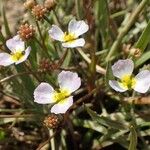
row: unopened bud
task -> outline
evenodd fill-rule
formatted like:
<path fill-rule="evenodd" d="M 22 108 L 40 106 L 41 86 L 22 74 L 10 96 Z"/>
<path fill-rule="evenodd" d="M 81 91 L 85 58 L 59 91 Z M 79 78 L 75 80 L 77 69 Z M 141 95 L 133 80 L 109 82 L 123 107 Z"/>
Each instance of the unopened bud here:
<path fill-rule="evenodd" d="M 36 4 L 35 0 L 26 0 L 25 4 L 24 2 L 24 7 L 27 9 L 32 9 Z"/>
<path fill-rule="evenodd" d="M 39 71 L 44 72 L 48 72 L 54 70 L 55 70 L 59 67 L 57 63 L 53 62 L 52 62 L 48 59 L 47 58 L 43 58 L 40 62 L 39 67 Z"/>
<path fill-rule="evenodd" d="M 131 48 L 130 51 L 130 55 L 135 56 L 133 57 L 137 58 L 141 56 L 141 50 L 138 48 Z"/>
<path fill-rule="evenodd" d="M 48 10 L 52 10 L 56 5 L 56 1 L 54 0 L 45 0 L 44 5 Z"/>

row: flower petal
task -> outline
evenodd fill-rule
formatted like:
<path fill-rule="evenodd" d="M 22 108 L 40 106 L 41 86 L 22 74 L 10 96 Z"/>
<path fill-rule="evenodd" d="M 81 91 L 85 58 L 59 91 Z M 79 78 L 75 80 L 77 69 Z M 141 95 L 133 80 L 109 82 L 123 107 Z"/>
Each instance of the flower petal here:
<path fill-rule="evenodd" d="M 89 30 L 89 26 L 82 20 L 81 21 L 77 21 L 74 19 L 72 19 L 69 23 L 68 28 L 68 32 L 71 33 L 75 34 L 75 37 L 77 37 L 83 34 Z"/>
<path fill-rule="evenodd" d="M 62 46 L 68 48 L 82 47 L 84 46 L 85 42 L 86 41 L 82 38 L 80 38 L 75 40 L 74 40 L 70 42 L 71 41 L 63 43 L 62 42 Z"/>
<path fill-rule="evenodd" d="M 11 55 L 6 53 L 0 53 L 0 65 L 3 66 L 8 66 L 14 63 L 15 62 L 11 59 Z"/>
<path fill-rule="evenodd" d="M 75 73 L 68 71 L 62 71 L 58 76 L 58 81 L 60 88 L 69 90 L 70 93 L 74 92 L 76 90 L 80 87 L 81 83 L 81 81 L 80 76 L 79 78 L 77 73 Z"/>
<path fill-rule="evenodd" d="M 59 114 L 60 113 L 65 113 L 73 103 L 73 96 L 71 96 L 67 98 L 62 102 L 60 102 L 54 105 L 51 109 L 51 113 Z"/>
<path fill-rule="evenodd" d="M 113 74 L 115 77 L 122 78 L 122 76 L 127 75 L 131 75 L 133 71 L 134 67 L 134 65 L 133 61 L 129 59 L 124 59 L 126 60 L 120 60 L 115 63 L 112 67 Z"/>
<path fill-rule="evenodd" d="M 19 35 L 15 36 L 12 38 L 6 41 L 6 44 L 8 48 L 9 48 L 11 52 L 22 51 L 24 51 L 25 47 L 25 43 L 19 38 Z"/>
<path fill-rule="evenodd" d="M 52 86 L 47 83 L 43 82 L 35 89 L 34 94 L 34 102 L 36 102 L 40 104 L 44 104 L 53 103 L 52 95 L 53 95 L 54 90 Z"/>
<path fill-rule="evenodd" d="M 25 51 L 25 53 L 23 57 L 18 61 L 14 64 L 18 64 L 26 60 L 28 57 L 30 53 L 31 49 L 31 47 L 28 47 Z"/>
<path fill-rule="evenodd" d="M 109 85 L 116 91 L 120 92 L 124 92 L 128 89 L 123 88 L 119 85 L 117 81 L 113 80 L 109 80 Z"/>
<path fill-rule="evenodd" d="M 51 26 L 53 27 L 49 30 L 48 34 L 49 32 L 50 37 L 56 40 L 60 41 L 64 41 L 63 36 L 64 38 L 64 33 L 63 32 L 58 26 L 54 25 Z"/>
<path fill-rule="evenodd" d="M 144 93 L 148 91 L 150 86 L 150 71 L 146 70 L 140 72 L 135 76 L 136 84 L 134 88 L 134 90 L 140 93 Z"/>

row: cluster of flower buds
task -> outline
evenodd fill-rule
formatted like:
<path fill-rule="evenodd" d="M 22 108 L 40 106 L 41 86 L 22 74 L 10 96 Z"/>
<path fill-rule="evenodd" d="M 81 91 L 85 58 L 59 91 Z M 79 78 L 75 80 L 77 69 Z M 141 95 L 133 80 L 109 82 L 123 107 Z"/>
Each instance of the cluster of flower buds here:
<path fill-rule="evenodd" d="M 35 5 L 32 9 L 32 13 L 35 17 L 37 20 L 41 20 L 43 18 L 47 12 L 47 8 L 42 5 L 36 4 L 38 5 Z"/>
<path fill-rule="evenodd" d="M 24 7 L 27 9 L 32 9 L 36 4 L 35 0 L 26 0 L 25 4 L 24 2 Z"/>
<path fill-rule="evenodd" d="M 110 1 L 109 6 L 109 8 L 112 13 L 113 10 L 113 12 L 117 10 L 125 9 L 127 6 L 127 1 L 123 0 L 112 0 L 114 1 Z"/>
<path fill-rule="evenodd" d="M 19 27 L 18 35 L 19 33 L 20 38 L 24 41 L 26 41 L 30 39 L 34 36 L 35 30 L 33 26 L 28 24 L 28 23 L 24 24 Z"/>
<path fill-rule="evenodd" d="M 49 59 L 45 58 L 43 58 L 40 62 L 39 67 L 39 71 L 44 72 L 46 72 L 54 70 L 58 68 L 58 64 L 55 63 L 50 61 Z"/>
<path fill-rule="evenodd" d="M 31 9 L 32 10 L 32 14 L 34 15 L 37 20 L 39 20 L 43 19 L 47 12 L 52 10 L 56 5 L 56 1 L 54 0 L 45 0 L 44 4 L 43 5 L 39 4 L 36 3 L 35 0 L 26 0 L 26 3 L 25 1 L 24 5 L 26 9 Z"/>
<path fill-rule="evenodd" d="M 43 121 L 45 126 L 49 128 L 54 129 L 58 128 L 61 122 L 61 120 L 60 116 L 53 113 L 49 115 L 50 116 L 45 117 L 44 121 Z"/>

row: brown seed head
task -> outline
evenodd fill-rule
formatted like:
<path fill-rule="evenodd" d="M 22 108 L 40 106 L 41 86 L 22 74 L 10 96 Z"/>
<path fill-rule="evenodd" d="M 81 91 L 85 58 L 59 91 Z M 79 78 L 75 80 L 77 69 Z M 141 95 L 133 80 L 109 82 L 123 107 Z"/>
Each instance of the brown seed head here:
<path fill-rule="evenodd" d="M 41 20 L 47 12 L 47 8 L 45 6 L 41 5 L 37 4 L 39 5 L 35 5 L 32 9 L 32 13 L 35 17 L 37 20 Z"/>
<path fill-rule="evenodd" d="M 24 7 L 27 9 L 32 9 L 36 4 L 35 0 L 26 0 L 24 4 Z"/>
<path fill-rule="evenodd" d="M 47 58 L 43 58 L 40 62 L 39 66 L 39 70 L 42 72 L 46 72 L 54 70 L 58 68 L 58 65 L 56 63 L 52 62 L 48 59 Z"/>
<path fill-rule="evenodd" d="M 21 39 L 25 41 L 30 39 L 34 36 L 35 30 L 31 24 L 30 26 L 27 22 L 26 24 L 20 26 L 19 29 L 18 33 Z"/>
<path fill-rule="evenodd" d="M 51 114 L 45 118 L 44 121 L 44 125 L 49 128 L 54 129 L 58 128 L 60 124 L 61 120 L 58 115 L 54 114 Z"/>
<path fill-rule="evenodd" d="M 54 0 L 45 0 L 44 5 L 48 10 L 52 10 L 56 5 L 56 1 Z"/>

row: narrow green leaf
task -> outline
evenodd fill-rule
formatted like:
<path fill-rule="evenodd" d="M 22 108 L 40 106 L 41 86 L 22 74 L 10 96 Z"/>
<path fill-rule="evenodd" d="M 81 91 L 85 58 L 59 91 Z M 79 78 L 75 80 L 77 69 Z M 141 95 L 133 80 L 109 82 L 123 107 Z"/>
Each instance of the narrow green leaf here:
<path fill-rule="evenodd" d="M 135 67 L 138 67 L 143 64 L 148 60 L 150 59 L 150 51 L 145 52 L 139 59 L 137 59 L 135 63 Z"/>
<path fill-rule="evenodd" d="M 91 129 L 104 134 L 108 131 L 107 130 L 104 126 L 99 126 L 97 122 L 94 122 L 90 120 L 75 119 L 74 118 L 73 123 L 77 126 L 78 126 Z"/>
<path fill-rule="evenodd" d="M 109 81 L 109 80 L 113 80 L 114 78 L 112 71 L 111 64 L 111 62 L 109 62 L 107 63 L 106 74 L 105 79 L 107 85 Z"/>
<path fill-rule="evenodd" d="M 99 32 L 100 31 L 102 39 L 103 47 L 104 48 L 108 47 L 107 46 L 108 40 L 109 40 L 108 36 L 109 26 L 108 27 L 109 23 L 109 17 L 108 8 L 107 4 L 108 6 L 107 0 L 99 0 L 95 2 L 95 12 L 96 22 L 97 28 L 96 30 L 98 31 L 96 31 L 98 35 Z M 96 37 L 99 38 L 98 36 Z"/>
<path fill-rule="evenodd" d="M 31 64 L 34 69 L 37 67 L 37 57 L 38 47 L 35 41 L 33 39 L 31 42 L 30 40 L 27 44 L 27 46 L 30 46 L 31 47 L 31 51 L 32 51 L 29 58 Z"/>
<path fill-rule="evenodd" d="M 134 127 L 132 125 L 130 128 L 130 132 L 129 136 L 130 142 L 128 150 L 136 150 L 137 140 L 137 134 Z"/>
<path fill-rule="evenodd" d="M 4 140 L 6 135 L 6 134 L 1 128 L 0 133 L 0 140 Z"/>
<path fill-rule="evenodd" d="M 9 27 L 8 22 L 5 11 L 4 7 L 2 7 L 2 13 L 4 24 L 6 35 L 10 37 L 11 35 L 11 33 Z"/>
<path fill-rule="evenodd" d="M 5 41 L 5 39 L 1 31 L 0 32 L 0 40 L 3 44 Z"/>
<path fill-rule="evenodd" d="M 117 121 L 111 120 L 110 118 L 102 116 L 99 116 L 97 113 L 85 106 L 88 113 L 95 122 L 96 120 L 99 124 L 104 125 L 111 128 L 118 129 L 122 130 L 126 128 L 123 124 Z"/>
<path fill-rule="evenodd" d="M 143 53 L 143 52 L 150 41 L 150 21 L 149 21 L 147 26 L 141 35 L 139 39 L 135 45 L 135 47 L 140 49 L 142 53 Z"/>

